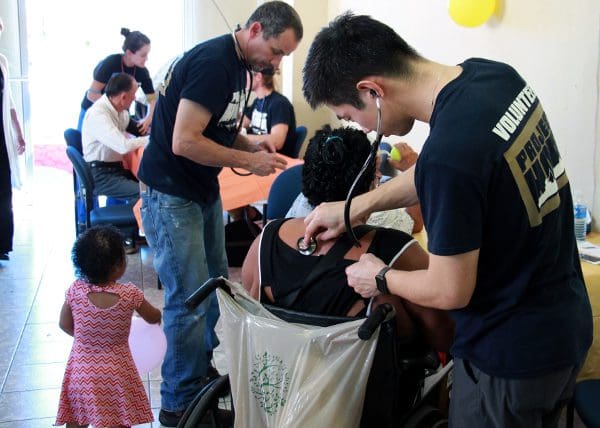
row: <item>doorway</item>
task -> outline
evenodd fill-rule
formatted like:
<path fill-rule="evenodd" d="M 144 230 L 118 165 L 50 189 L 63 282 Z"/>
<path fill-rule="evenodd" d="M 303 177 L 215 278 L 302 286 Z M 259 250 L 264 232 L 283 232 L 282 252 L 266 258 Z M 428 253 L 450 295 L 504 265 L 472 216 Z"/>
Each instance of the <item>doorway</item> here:
<path fill-rule="evenodd" d="M 38 0 L 24 0 L 27 34 L 30 104 L 29 131 L 29 143 L 34 145 L 35 164 L 50 166 L 71 168 L 64 152 L 65 143 L 63 137 L 64 130 L 71 127 L 76 128 L 82 99 L 93 78 L 93 70 L 100 60 L 111 54 L 122 52 L 123 36 L 119 33 L 122 27 L 140 31 L 150 38 L 152 47 L 147 64 L 151 76 L 155 75 L 164 64 L 183 50 L 184 31 L 183 0 L 166 2 L 162 0 L 105 0 L 101 2 L 74 0 L 54 0 L 50 2 Z"/>

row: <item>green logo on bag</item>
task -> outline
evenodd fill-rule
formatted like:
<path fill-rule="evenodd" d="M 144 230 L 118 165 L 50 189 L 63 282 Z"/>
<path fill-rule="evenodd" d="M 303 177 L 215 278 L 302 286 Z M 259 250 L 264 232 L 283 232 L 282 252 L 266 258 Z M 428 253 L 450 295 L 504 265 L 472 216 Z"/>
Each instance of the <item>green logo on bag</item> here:
<path fill-rule="evenodd" d="M 269 415 L 274 415 L 281 407 L 285 405 L 290 381 L 289 378 L 288 370 L 283 361 L 280 357 L 265 352 L 261 355 L 256 355 L 252 365 L 252 370 L 250 374 L 250 389 L 262 409 Z"/>

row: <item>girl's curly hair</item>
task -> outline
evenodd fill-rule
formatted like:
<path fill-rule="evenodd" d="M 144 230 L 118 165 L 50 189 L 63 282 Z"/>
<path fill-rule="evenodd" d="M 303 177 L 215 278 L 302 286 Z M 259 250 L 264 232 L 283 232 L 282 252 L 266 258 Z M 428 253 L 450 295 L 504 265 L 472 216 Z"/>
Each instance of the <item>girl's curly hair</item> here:
<path fill-rule="evenodd" d="M 107 283 L 115 267 L 125 262 L 125 253 L 123 243 L 123 238 L 119 230 L 113 226 L 108 225 L 104 226 L 98 226 L 88 229 L 79 235 L 72 249 L 72 261 L 78 278 L 97 285 Z"/>

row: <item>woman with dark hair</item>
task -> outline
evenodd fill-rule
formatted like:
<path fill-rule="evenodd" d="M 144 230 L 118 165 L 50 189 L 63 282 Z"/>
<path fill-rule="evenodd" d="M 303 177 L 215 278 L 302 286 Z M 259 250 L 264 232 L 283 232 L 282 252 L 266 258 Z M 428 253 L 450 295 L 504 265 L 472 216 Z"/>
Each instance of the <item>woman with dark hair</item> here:
<path fill-rule="evenodd" d="M 252 105 L 248 107 L 244 113 L 243 126 L 246 130 L 248 140 L 255 143 L 266 141 L 271 142 L 279 153 L 292 157 L 294 153 L 296 137 L 296 121 L 293 106 L 285 96 L 275 90 L 274 81 L 274 68 L 267 68 L 257 72 L 253 72 L 252 89 L 257 96 Z"/>
<path fill-rule="evenodd" d="M 242 268 L 242 283 L 255 299 L 281 307 L 311 313 L 338 316 L 357 316 L 366 314 L 369 306 L 389 302 L 396 308 L 399 335 L 407 338 L 419 333 L 437 350 L 448 350 L 452 339 L 453 325 L 445 311 L 431 310 L 388 295 L 365 300 L 348 285 L 344 269 L 357 262 L 364 253 L 372 253 L 394 268 L 408 271 L 427 268 L 429 261 L 428 255 L 415 239 L 408 234 L 399 230 L 370 226 L 364 226 L 355 230 L 361 246 L 356 248 L 345 235 L 326 241 L 314 241 L 309 251 L 301 251 L 299 241 L 304 235 L 305 227 L 303 218 L 288 218 L 275 220 L 267 224 L 250 248 Z M 309 201 L 315 204 L 345 196 L 356 175 L 369 153 L 370 147 L 363 131 L 344 127 L 333 130 L 325 128 L 310 140 L 306 153 L 303 175 L 303 188 Z M 370 189 L 376 169 L 372 166 L 357 187 L 357 194 L 365 193 Z"/>
<path fill-rule="evenodd" d="M 131 31 L 126 28 L 121 28 L 121 33 L 125 38 L 122 48 L 124 52 L 110 55 L 98 63 L 93 72 L 93 80 L 81 103 L 81 111 L 78 123 L 78 129 L 81 130 L 81 125 L 87 109 L 102 96 L 107 82 L 114 73 L 124 72 L 132 76 L 140 85 L 149 103 L 149 110 L 146 116 L 138 125 L 138 131 L 140 135 L 145 135 L 149 132 L 155 104 L 157 98 L 149 72 L 145 66 L 151 46 L 149 38 L 139 31 Z"/>
<path fill-rule="evenodd" d="M 344 200 L 355 178 L 361 169 L 371 150 L 371 144 L 365 134 L 357 129 L 347 128 L 339 128 L 332 131 L 329 125 L 325 125 L 310 141 L 305 154 L 302 176 L 302 191 L 295 200 L 285 217 L 305 217 L 317 206 L 324 202 Z M 386 227 L 400 230 L 408 234 L 416 233 L 422 230 L 423 222 L 419 204 L 413 206 L 372 213 L 367 222 L 369 225 Z M 366 193 L 376 185 L 380 175 L 379 171 L 372 167 L 365 173 L 363 180 L 357 184 L 356 194 Z M 417 155 L 406 143 L 401 143 L 406 158 L 411 160 L 410 166 L 416 162 Z M 397 167 L 401 170 L 405 167 L 397 162 L 392 165 Z"/>

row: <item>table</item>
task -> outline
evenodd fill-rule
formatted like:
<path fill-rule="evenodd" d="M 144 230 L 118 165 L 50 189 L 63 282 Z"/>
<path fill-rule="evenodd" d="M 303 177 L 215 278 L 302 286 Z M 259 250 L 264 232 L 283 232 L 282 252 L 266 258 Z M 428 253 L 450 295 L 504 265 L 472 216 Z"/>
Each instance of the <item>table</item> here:
<path fill-rule="evenodd" d="M 600 379 L 600 265 L 595 265 L 581 260 L 581 264 L 587 289 L 591 304 L 593 319 L 593 341 L 583 366 L 578 376 L 578 381 L 593 378 Z M 414 235 L 423 248 L 427 249 L 427 237 L 424 230 Z M 600 232 L 592 232 L 587 236 L 587 240 L 597 245 L 600 245 Z M 572 333 L 577 335 L 577 332 Z"/>
<path fill-rule="evenodd" d="M 593 322 L 593 341 L 585 362 L 577 380 L 581 380 L 593 378 L 600 379 L 600 265 L 596 265 L 583 261 L 581 263 L 585 281 L 592 308 Z M 587 236 L 587 240 L 597 245 L 600 245 L 600 232 L 592 232 Z"/>
<path fill-rule="evenodd" d="M 237 208 L 252 204 L 267 199 L 270 188 L 273 182 L 282 171 L 278 170 L 272 175 L 261 177 L 253 174 L 248 176 L 240 176 L 236 174 L 229 168 L 223 168 L 218 177 L 223 208 L 228 211 Z M 128 153 L 124 158 L 125 167 L 129 169 L 137 176 L 137 172 L 143 153 L 143 147 L 133 152 Z M 282 157 L 286 159 L 288 168 L 303 163 L 303 160 L 280 155 Z M 140 212 L 141 200 L 134 205 L 133 210 L 141 231 L 141 216 Z M 239 172 L 247 172 L 244 170 L 239 170 Z"/>

